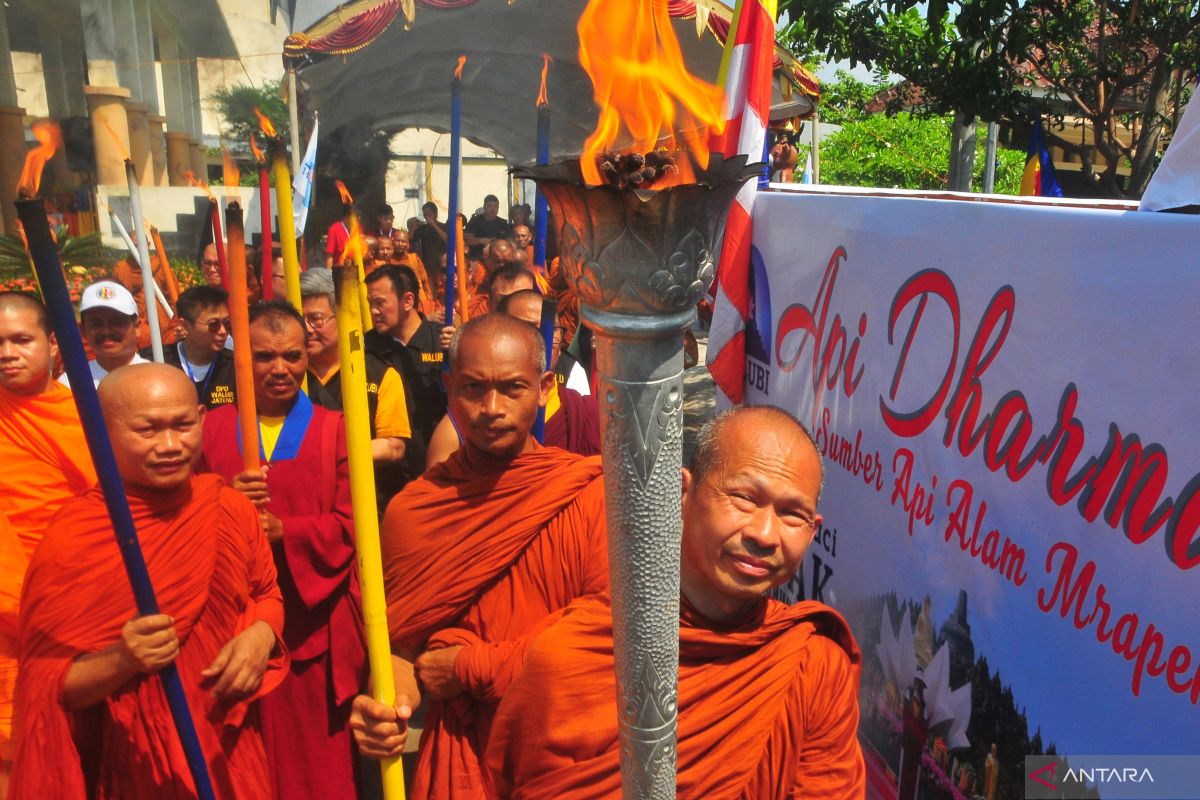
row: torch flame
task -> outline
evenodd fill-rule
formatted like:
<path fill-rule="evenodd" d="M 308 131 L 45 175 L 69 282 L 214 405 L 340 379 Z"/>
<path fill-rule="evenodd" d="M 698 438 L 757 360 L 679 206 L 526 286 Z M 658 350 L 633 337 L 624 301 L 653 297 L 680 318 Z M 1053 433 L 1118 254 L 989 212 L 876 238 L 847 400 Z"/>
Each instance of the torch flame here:
<path fill-rule="evenodd" d="M 464 55 L 459 55 L 457 62 L 457 66 L 454 73 L 455 78 L 461 80 L 462 74 L 462 70 L 468 58 Z"/>
<path fill-rule="evenodd" d="M 548 106 L 547 82 L 548 67 L 552 59 L 547 53 L 542 53 L 543 65 L 541 72 L 541 78 L 539 91 L 536 103 L 537 107 L 544 107 Z"/>
<path fill-rule="evenodd" d="M 210 201 L 216 203 L 217 199 L 211 190 L 210 187 L 198 180 L 195 174 L 192 170 L 186 170 L 184 174 L 190 185 L 195 188 L 203 188 L 207 194 Z"/>
<path fill-rule="evenodd" d="M 230 153 L 226 147 L 222 146 L 223 170 L 223 178 L 226 189 L 227 198 L 231 200 L 240 202 L 240 196 L 237 191 L 237 188 L 240 183 L 240 171 Z"/>
<path fill-rule="evenodd" d="M 672 151 L 681 147 L 676 137 L 681 137 L 691 159 L 704 168 L 709 162 L 708 133 L 723 130 L 723 89 L 692 76 L 686 69 L 681 48 L 670 21 L 668 3 L 663 0 L 590 0 L 577 24 L 580 63 L 593 81 L 595 103 L 601 108 L 596 128 L 586 141 L 580 163 L 586 183 L 596 185 L 602 183 L 596 158 L 612 150 L 625 127 L 633 141 L 626 152 L 646 153 L 664 145 Z M 670 184 L 694 181 L 688 157 L 678 159 L 678 172 Z"/>
<path fill-rule="evenodd" d="M 341 255 L 340 263 L 345 264 L 349 260 L 356 262 L 361 261 L 364 254 L 364 249 L 361 235 L 358 228 L 357 218 L 352 215 L 350 223 L 349 237 Z M 341 180 L 334 180 L 343 205 L 349 207 L 353 205 L 353 197 Z"/>
<path fill-rule="evenodd" d="M 18 196 L 35 197 L 39 189 L 44 166 L 63 145 L 61 130 L 57 124 L 47 120 L 34 122 L 31 129 L 39 144 L 27 153 L 24 165 L 17 188 Z"/>
<path fill-rule="evenodd" d="M 107 119 L 103 119 L 104 125 L 113 141 L 122 155 L 124 161 L 132 161 L 131 156 L 125 144 L 118 135 Z"/>
<path fill-rule="evenodd" d="M 277 136 L 276 130 L 271 120 L 260 111 L 259 107 L 255 106 L 253 110 L 258 120 L 260 130 L 267 136 L 273 138 Z"/>
<path fill-rule="evenodd" d="M 265 163 L 265 157 L 264 153 L 257 145 L 255 136 L 252 131 L 250 134 L 250 143 L 251 149 L 257 161 L 261 164 Z"/>

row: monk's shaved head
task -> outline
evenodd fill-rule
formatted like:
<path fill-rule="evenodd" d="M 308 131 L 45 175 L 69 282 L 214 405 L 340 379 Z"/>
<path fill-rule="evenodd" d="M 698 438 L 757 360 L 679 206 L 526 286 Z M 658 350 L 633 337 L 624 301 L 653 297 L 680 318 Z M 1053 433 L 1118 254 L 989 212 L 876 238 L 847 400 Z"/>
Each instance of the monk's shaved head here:
<path fill-rule="evenodd" d="M 194 404 L 199 404 L 194 384 L 180 368 L 158 363 L 144 363 L 124 366 L 108 374 L 101 382 L 98 389 L 100 403 L 107 420 L 111 414 L 127 413 L 132 409 L 154 403 L 165 397 L 180 397 Z"/>
<path fill-rule="evenodd" d="M 479 343 L 496 342 L 502 339 L 515 339 L 528 349 L 531 366 L 535 366 L 539 375 L 546 370 L 547 357 L 543 340 L 537 328 L 515 317 L 500 313 L 494 313 L 473 319 L 456 331 L 450 345 L 449 354 L 449 361 L 451 372 L 457 371 L 461 368 L 463 351 Z"/>
<path fill-rule="evenodd" d="M 748 431 L 773 432 L 794 436 L 799 443 L 814 454 L 821 471 L 821 489 L 824 483 L 823 460 L 808 430 L 795 416 L 775 406 L 736 406 L 717 415 L 702 426 L 697 436 L 697 443 L 689 466 L 693 479 L 697 483 L 701 482 L 707 474 L 721 468 L 724 457 L 730 453 L 729 445 L 738 434 Z"/>
<path fill-rule="evenodd" d="M 204 410 L 199 404 L 194 384 L 181 369 L 163 364 L 150 363 L 124 366 L 113 371 L 100 382 L 98 394 L 121 477 L 126 484 L 157 491 L 178 489 L 190 479 L 194 462 L 200 451 Z"/>
<path fill-rule="evenodd" d="M 37 326 L 48 336 L 52 332 L 46 307 L 37 297 L 26 293 L 11 291 L 0 292 L 0 312 L 17 312 L 28 311 L 34 315 Z"/>

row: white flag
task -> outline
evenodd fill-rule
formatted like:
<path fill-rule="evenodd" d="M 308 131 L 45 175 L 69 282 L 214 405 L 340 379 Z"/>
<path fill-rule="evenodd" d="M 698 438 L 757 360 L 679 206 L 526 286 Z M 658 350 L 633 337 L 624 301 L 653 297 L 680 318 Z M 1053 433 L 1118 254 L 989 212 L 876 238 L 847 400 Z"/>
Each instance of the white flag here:
<path fill-rule="evenodd" d="M 1196 100 L 1200 93 L 1198 89 L 1193 95 L 1187 106 L 1168 146 L 1140 201 L 1139 211 L 1159 211 L 1200 204 L 1200 101 Z"/>
<path fill-rule="evenodd" d="M 295 235 L 301 237 L 304 231 L 312 196 L 312 191 L 315 168 L 319 121 L 314 113 L 313 128 L 305 154 L 298 173 L 293 179 L 292 185 L 293 195 L 293 207 Z"/>

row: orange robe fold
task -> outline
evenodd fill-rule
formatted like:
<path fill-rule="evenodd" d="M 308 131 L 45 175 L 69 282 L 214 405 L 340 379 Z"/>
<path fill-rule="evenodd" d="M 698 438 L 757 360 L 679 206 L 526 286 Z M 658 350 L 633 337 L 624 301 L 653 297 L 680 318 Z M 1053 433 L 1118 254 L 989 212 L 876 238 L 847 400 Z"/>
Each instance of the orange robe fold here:
<path fill-rule="evenodd" d="M 119 638 L 124 623 L 138 615 L 101 492 L 97 487 L 62 507 L 31 563 L 21 599 L 21 669 L 17 690 L 17 713 L 21 731 L 9 800 L 56 798 L 193 798 L 196 793 L 158 676 L 139 675 L 101 703 L 82 711 L 68 711 L 62 703 L 62 686 L 71 664 L 80 655 L 101 650 Z M 218 798 L 269 798 L 270 789 L 255 700 L 273 689 L 287 672 L 288 656 L 280 645 L 256 695 L 241 701 L 220 701 L 209 691 L 214 680 L 199 676 L 232 637 L 262 619 L 280 636 L 283 622 L 283 607 L 270 550 L 251 503 L 214 476 L 198 476 L 178 491 L 167 494 L 127 490 L 143 553 L 161 612 L 172 616 L 182 645 L 176 664 Z"/>
<path fill-rule="evenodd" d="M 768 599 L 731 627 L 718 626 L 684 605 L 681 613 L 677 745 L 677 797 L 698 800 L 858 800 L 865 792 L 865 772 L 857 734 L 861 655 L 844 620 L 834 610 L 813 601 L 789 606 Z M 619 798 L 621 789 L 610 597 L 602 595 L 581 600 L 540 624 L 534 633 L 516 642 L 469 646 L 457 657 L 456 672 L 472 694 L 498 702 L 485 759 L 498 798 L 564 800 L 571 798 Z"/>
<path fill-rule="evenodd" d="M 4 513 L 24 546 L 27 556 L 31 556 L 51 518 L 68 499 L 79 495 L 96 483 L 96 475 L 71 391 L 54 381 L 47 390 L 35 396 L 16 395 L 0 387 L 0 463 L 3 467 L 3 475 L 0 479 L 0 512 Z"/>
<path fill-rule="evenodd" d="M 0 511 L 0 564 L 5 565 L 0 571 L 0 762 L 12 762 L 15 752 L 15 741 L 13 737 L 13 701 L 18 665 L 18 601 L 28 558 L 20 541 L 4 514 Z"/>
<path fill-rule="evenodd" d="M 581 596 L 607 588 L 608 568 L 600 458 L 584 458 L 553 448 L 540 448 L 503 464 L 484 463 L 469 445 L 407 486 L 388 506 L 381 534 L 391 638 L 395 651 L 409 655 L 424 649 L 433 634 L 450 627 L 463 629 L 487 642 L 520 638 L 547 615 Z M 491 707 L 460 696 L 450 703 L 429 702 L 411 798 L 452 798 L 456 800 L 488 797 L 480 758 L 487 741 Z"/>

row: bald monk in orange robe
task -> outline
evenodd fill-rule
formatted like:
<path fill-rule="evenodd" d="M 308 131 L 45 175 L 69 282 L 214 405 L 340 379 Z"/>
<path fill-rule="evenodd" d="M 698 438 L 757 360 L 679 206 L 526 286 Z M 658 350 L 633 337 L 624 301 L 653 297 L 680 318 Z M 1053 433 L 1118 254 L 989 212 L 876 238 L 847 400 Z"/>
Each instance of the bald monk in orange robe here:
<path fill-rule="evenodd" d="M 816 503 L 822 480 L 819 456 L 806 431 L 784 411 L 763 407 L 738 409 L 718 417 L 701 433 L 691 472 L 684 472 L 677 750 L 679 798 L 767 800 L 850 800 L 865 795 L 865 769 L 857 738 L 860 653 L 842 616 L 821 603 L 805 602 L 789 607 L 765 596 L 794 573 L 821 522 Z M 515 643 L 474 644 L 456 652 L 452 671 L 422 675 L 429 696 L 447 696 L 463 690 L 498 703 L 485 759 L 499 799 L 619 798 L 621 790 L 611 607 L 608 594 L 579 600 L 540 626 L 540 631 Z M 471 640 L 468 631 L 445 631 L 440 639 Z"/>
<path fill-rule="evenodd" d="M 17 653 L 16 626 L 17 604 L 28 561 L 54 513 L 71 497 L 80 494 L 95 482 L 95 472 L 70 390 L 53 380 L 51 366 L 58 352 L 43 304 L 33 296 L 5 291 L 0 294 L 0 465 L 0 513 L 4 526 L 0 540 L 0 652 L 0 798 L 15 754 L 16 734 L 13 724 L 13 699 Z"/>
<path fill-rule="evenodd" d="M 142 364 L 117 369 L 100 386 L 101 403 L 149 574 L 162 613 L 139 618 L 101 491 L 97 487 L 68 502 L 56 515 L 29 567 L 20 608 L 21 666 L 17 690 L 17 715 L 22 725 L 9 800 L 73 800 L 90 796 L 121 798 L 190 798 L 196 792 L 157 672 L 173 662 L 178 670 L 218 798 L 269 798 L 265 750 L 258 729 L 257 698 L 273 689 L 286 673 L 288 659 L 280 638 L 284 612 L 270 551 L 252 504 L 214 476 L 194 476 L 193 463 L 200 447 L 202 410 L 188 376 L 168 365 Z"/>
<path fill-rule="evenodd" d="M 0 463 L 4 468 L 0 483 L 0 509 L 6 516 L 30 557 L 51 518 L 68 498 L 79 495 L 97 480 L 71 391 L 52 379 L 51 365 L 58 352 L 43 304 L 36 297 L 12 292 L 0 293 Z"/>
<path fill-rule="evenodd" d="M 356 698 L 350 724 L 364 754 L 378 756 L 403 746 L 405 721 L 419 697 L 413 678 L 413 661 L 419 674 L 440 651 L 418 657 L 434 633 L 448 627 L 462 628 L 487 642 L 519 638 L 547 614 L 582 596 L 607 587 L 607 551 L 600 461 L 538 446 L 530 435 L 538 406 L 545 402 L 555 376 L 546 371 L 544 349 L 535 328 L 506 315 L 490 315 L 469 322 L 456 335 L 449 372 L 450 407 L 467 437 L 464 446 L 450 459 L 409 484 L 388 506 L 381 533 L 390 632 L 397 673 L 398 701 L 394 710 L 363 696 Z M 489 798 L 480 762 L 490 725 L 491 707 L 466 696 L 428 706 L 410 798 Z"/>

